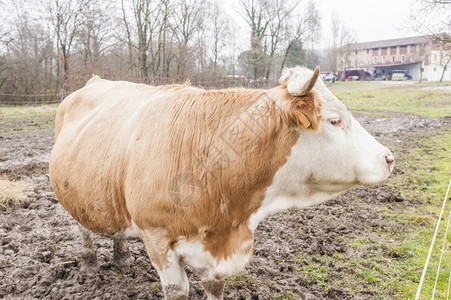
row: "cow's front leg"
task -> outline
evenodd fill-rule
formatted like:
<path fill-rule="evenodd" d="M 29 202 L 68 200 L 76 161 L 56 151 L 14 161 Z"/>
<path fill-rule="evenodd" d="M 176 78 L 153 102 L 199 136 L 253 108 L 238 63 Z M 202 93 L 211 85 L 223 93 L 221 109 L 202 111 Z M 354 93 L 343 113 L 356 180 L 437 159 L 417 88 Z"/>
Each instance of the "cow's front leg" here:
<path fill-rule="evenodd" d="M 224 284 L 224 280 L 217 280 L 213 278 L 206 278 L 202 280 L 202 282 L 203 286 L 207 294 L 207 299 L 210 300 L 218 300 L 223 299 Z"/>
<path fill-rule="evenodd" d="M 93 242 L 92 235 L 93 235 L 91 231 L 83 227 L 82 225 L 78 224 L 78 226 L 82 239 L 82 259 L 85 264 L 89 267 L 91 267 L 96 266 L 97 260 L 95 248 Z"/>
<path fill-rule="evenodd" d="M 158 229 L 140 230 L 140 234 L 144 240 L 148 254 L 151 260 L 152 264 L 159 274 L 164 294 L 167 300 L 187 300 L 189 292 L 189 282 L 185 271 L 183 267 L 180 263 L 179 259 L 175 252 L 169 247 L 169 242 L 166 236 L 166 230 Z"/>

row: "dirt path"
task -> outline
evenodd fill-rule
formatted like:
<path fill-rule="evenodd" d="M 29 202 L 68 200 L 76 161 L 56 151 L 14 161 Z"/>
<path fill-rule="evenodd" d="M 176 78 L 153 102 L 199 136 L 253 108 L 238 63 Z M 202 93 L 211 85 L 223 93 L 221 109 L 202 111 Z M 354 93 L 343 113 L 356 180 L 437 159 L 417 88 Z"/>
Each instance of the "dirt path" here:
<path fill-rule="evenodd" d="M 51 190 L 47 174 L 49 156 L 53 142 L 53 132 L 49 130 L 37 130 L 25 133 L 20 130 L 26 120 L 10 121 L 17 131 L 0 135 L 0 174 L 5 174 L 9 179 L 30 181 L 37 184 L 30 194 L 30 201 L 18 208 L 10 208 L 5 212 L 0 212 L 0 299 L 158 299 L 163 297 L 157 274 L 151 265 L 142 243 L 138 241 L 131 241 L 130 248 L 132 255 L 130 269 L 120 269 L 113 263 L 112 243 L 109 239 L 99 236 L 95 238 L 98 256 L 98 270 L 94 272 L 80 268 L 80 251 L 81 243 L 75 222 L 57 201 Z M 401 198 L 398 193 L 383 185 L 369 188 L 357 187 L 339 198 L 317 206 L 302 210 L 293 210 L 273 216 L 261 223 L 256 231 L 256 240 L 253 257 L 246 271 L 228 281 L 225 292 L 225 299 L 270 299 L 274 298 L 313 299 L 377 299 L 374 295 L 366 290 L 364 280 L 362 288 L 355 292 L 355 288 L 335 282 L 346 282 L 346 278 L 356 274 L 353 265 L 334 259 L 337 255 L 351 261 L 367 255 L 350 246 L 348 241 L 371 237 L 371 228 L 385 226 L 384 230 L 403 230 L 383 221 L 376 208 L 386 206 L 401 210 L 403 205 L 414 205 L 414 203 Z M 402 149 L 404 135 L 419 132 L 428 132 L 432 134 L 439 128 L 450 127 L 449 119 L 426 120 L 415 116 L 398 113 L 383 112 L 388 118 L 373 118 L 363 112 L 353 112 L 367 130 L 383 142 L 398 143 Z M 190 299 L 206 299 L 197 277 L 190 273 Z"/>

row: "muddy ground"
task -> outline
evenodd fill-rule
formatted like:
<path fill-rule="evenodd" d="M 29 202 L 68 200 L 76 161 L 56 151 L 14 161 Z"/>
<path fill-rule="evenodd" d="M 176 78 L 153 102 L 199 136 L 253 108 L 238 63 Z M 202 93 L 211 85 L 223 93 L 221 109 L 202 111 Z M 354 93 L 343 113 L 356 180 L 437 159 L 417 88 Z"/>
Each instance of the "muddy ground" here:
<path fill-rule="evenodd" d="M 98 269 L 92 272 L 81 267 L 81 244 L 76 223 L 60 205 L 52 192 L 48 177 L 48 161 L 53 142 L 52 117 L 44 117 L 38 124 L 46 123 L 50 125 L 30 130 L 36 120 L 12 119 L 8 121 L 9 133 L 0 134 L 0 172 L 12 180 L 24 180 L 33 182 L 36 186 L 29 194 L 29 201 L 21 207 L 11 207 L 0 213 L 0 299 L 159 299 L 163 297 L 157 274 L 151 265 L 142 242 L 138 241 L 129 242 L 133 262 L 127 270 L 116 266 L 113 260 L 112 243 L 107 237 L 95 236 L 98 258 Z M 415 199 L 403 199 L 398 192 L 383 184 L 368 188 L 359 186 L 338 198 L 317 206 L 301 210 L 292 210 L 272 216 L 260 224 L 255 234 L 256 240 L 252 259 L 246 271 L 228 281 L 225 291 L 225 299 L 378 299 L 365 285 L 371 284 L 363 280 L 360 290 L 337 282 L 346 282 L 347 277 L 357 278 L 352 263 L 347 264 L 334 259 L 335 255 L 342 255 L 351 262 L 367 255 L 350 246 L 349 241 L 369 236 L 373 229 L 383 226 L 382 230 L 398 232 L 403 230 L 388 222 L 382 222 L 383 217 L 377 213 L 377 208 L 383 206 L 402 212 L 404 206 L 415 205 Z M 396 144 L 402 149 L 405 136 L 417 133 L 435 132 L 438 128 L 449 127 L 449 119 L 426 120 L 412 115 L 398 113 L 380 112 L 377 116 L 363 112 L 352 112 L 366 129 L 381 141 Z M 206 299 L 205 295 L 197 277 L 189 272 L 190 284 L 190 299 Z M 327 261 L 327 276 L 316 278 L 309 275 L 307 266 L 322 264 Z M 393 176 L 399 176 L 404 172 L 397 167 Z M 389 243 L 383 240 L 380 244 Z"/>

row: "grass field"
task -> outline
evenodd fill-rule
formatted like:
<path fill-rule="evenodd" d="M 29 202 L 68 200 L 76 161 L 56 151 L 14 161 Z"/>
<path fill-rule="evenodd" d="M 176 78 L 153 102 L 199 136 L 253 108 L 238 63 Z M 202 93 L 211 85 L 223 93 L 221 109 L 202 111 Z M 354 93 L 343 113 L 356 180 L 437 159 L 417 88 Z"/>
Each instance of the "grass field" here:
<path fill-rule="evenodd" d="M 424 265 L 451 174 L 451 128 L 445 126 L 434 135 L 417 133 L 413 135 L 407 131 L 402 144 L 394 142 L 387 145 L 395 155 L 397 168 L 402 170 L 402 176 L 392 176 L 387 184 L 399 190 L 404 199 L 418 199 L 419 206 L 408 207 L 402 214 L 381 210 L 382 214 L 402 226 L 404 230 L 397 232 L 380 232 L 382 239 L 385 240 L 384 235 L 394 238 L 396 242 L 388 246 L 390 251 L 403 260 L 394 259 L 385 263 L 386 269 L 380 270 L 376 267 L 370 270 L 362 270 L 374 275 L 368 278 L 376 282 L 382 296 L 384 289 L 396 290 L 399 299 L 414 299 L 422 269 Z M 384 117 L 388 117 L 384 112 L 400 112 L 418 115 L 424 118 L 442 118 L 451 116 L 451 89 L 439 89 L 434 84 L 406 84 L 400 85 L 357 82 L 353 83 L 339 83 L 329 88 L 352 110 L 362 111 L 368 115 Z M 421 299 L 430 299 L 435 281 L 440 254 L 451 204 L 448 199 L 421 295 Z M 449 287 L 448 282 L 451 270 L 451 232 L 448 232 L 435 299 L 446 299 Z M 377 282 L 379 273 L 389 274 L 390 281 Z M 374 243 L 359 241 L 358 247 L 372 247 Z M 374 263 L 377 267 L 377 257 Z"/>
<path fill-rule="evenodd" d="M 19 131 L 23 133 L 35 132 L 43 129 L 46 130 L 50 130 L 53 126 L 53 117 L 56 113 L 57 105 L 53 104 L 52 105 L 36 106 L 26 106 L 4 107 L 0 107 L 0 134 L 7 134 Z M 21 123 L 21 127 L 17 127 L 17 123 Z"/>
<path fill-rule="evenodd" d="M 440 117 L 451 116 L 451 102 L 450 97 L 451 87 L 446 84 L 440 85 L 434 84 L 430 84 L 405 83 L 400 85 L 392 82 L 336 82 L 338 83 L 330 87 L 337 97 L 345 103 L 348 108 L 355 110 L 386 111 L 410 113 L 418 115 L 425 118 L 436 118 Z M 448 89 L 443 89 L 443 87 L 448 87 Z"/>

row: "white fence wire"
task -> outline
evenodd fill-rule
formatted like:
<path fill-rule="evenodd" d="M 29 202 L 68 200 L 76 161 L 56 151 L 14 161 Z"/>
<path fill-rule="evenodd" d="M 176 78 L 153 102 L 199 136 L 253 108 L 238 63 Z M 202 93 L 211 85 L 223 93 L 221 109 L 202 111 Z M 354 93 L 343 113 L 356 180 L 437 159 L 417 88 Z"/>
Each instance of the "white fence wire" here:
<path fill-rule="evenodd" d="M 445 209 L 448 198 L 449 192 L 451 185 L 451 179 L 450 179 L 446 193 L 437 223 L 437 225 L 433 237 L 426 261 L 423 270 L 420 281 L 417 291 L 416 295 L 415 300 L 419 299 L 424 281 L 425 278 L 435 242 L 439 229 L 443 213 Z M 450 216 L 447 223 L 446 228 L 446 232 L 444 238 L 444 242 L 441 251 L 440 259 L 438 268 L 434 287 L 432 291 L 432 295 L 431 299 L 434 299 L 439 275 L 441 262 L 445 248 L 447 234 L 450 222 L 451 212 L 450 208 Z M 450 289 L 450 285 L 448 281 L 447 300 L 449 297 Z M 451 271 L 450 276 L 451 278 Z"/>
<path fill-rule="evenodd" d="M 19 106 L 28 105 L 32 106 L 37 105 L 41 105 L 56 104 L 61 102 L 64 95 L 69 95 L 69 91 L 68 93 L 38 94 L 16 94 L 0 93 L 0 106 Z"/>
<path fill-rule="evenodd" d="M 437 272 L 434 286 L 432 294 L 432 299 L 436 298 L 435 297 L 435 293 L 437 286 L 439 276 L 440 272 L 441 262 L 442 264 L 443 255 L 445 251 L 445 247 L 447 238 L 448 231 L 451 217 L 451 208 L 450 210 L 446 227 L 445 233 L 442 246 L 441 251 L 438 268 L 437 267 Z"/>

